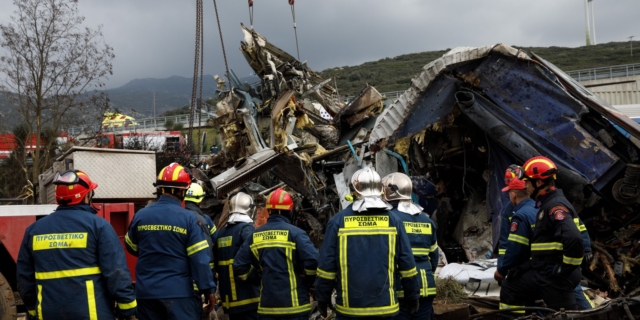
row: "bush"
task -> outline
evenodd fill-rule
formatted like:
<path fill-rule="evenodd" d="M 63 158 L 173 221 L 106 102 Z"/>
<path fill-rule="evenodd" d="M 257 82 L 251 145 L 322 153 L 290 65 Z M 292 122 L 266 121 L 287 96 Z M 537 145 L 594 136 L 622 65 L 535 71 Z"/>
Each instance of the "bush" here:
<path fill-rule="evenodd" d="M 170 131 L 174 130 L 174 127 L 175 123 L 174 119 L 170 118 L 166 120 L 165 125 L 166 130 Z"/>

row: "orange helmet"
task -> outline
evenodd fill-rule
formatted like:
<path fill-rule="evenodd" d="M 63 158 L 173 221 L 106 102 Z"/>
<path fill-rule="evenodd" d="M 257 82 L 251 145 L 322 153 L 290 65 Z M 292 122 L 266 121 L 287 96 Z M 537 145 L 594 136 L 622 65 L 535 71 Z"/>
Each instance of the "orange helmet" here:
<path fill-rule="evenodd" d="M 293 200 L 290 194 L 283 189 L 282 188 L 278 188 L 268 195 L 266 203 L 266 209 L 277 210 L 286 210 L 290 211 L 293 210 L 294 206 Z"/>
<path fill-rule="evenodd" d="M 523 180 L 532 179 L 540 179 L 545 180 L 552 177 L 555 181 L 558 170 L 555 164 L 549 159 L 543 156 L 536 156 L 526 161 L 523 166 L 524 172 Z"/>
<path fill-rule="evenodd" d="M 81 203 L 87 194 L 97 188 L 98 184 L 91 181 L 88 175 L 82 171 L 78 170 L 70 170 L 61 174 L 57 172 L 52 183 L 56 186 L 55 191 L 56 203 L 59 205 L 75 205 Z"/>
<path fill-rule="evenodd" d="M 509 182 L 514 179 L 522 179 L 523 173 L 523 168 L 515 164 L 512 164 L 507 168 L 505 172 L 504 179 L 505 185 L 509 185 Z"/>
<path fill-rule="evenodd" d="M 191 178 L 190 174 L 186 171 L 184 167 L 179 164 L 174 162 L 170 164 L 161 170 L 157 178 L 157 182 L 155 183 L 155 187 L 160 188 L 169 188 L 184 189 L 188 189 L 191 183 Z"/>

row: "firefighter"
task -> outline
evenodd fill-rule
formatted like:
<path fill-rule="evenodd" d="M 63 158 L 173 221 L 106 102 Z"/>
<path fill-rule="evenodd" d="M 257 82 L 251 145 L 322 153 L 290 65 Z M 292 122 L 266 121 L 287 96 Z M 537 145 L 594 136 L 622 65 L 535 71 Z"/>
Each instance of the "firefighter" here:
<path fill-rule="evenodd" d="M 124 251 L 117 235 L 112 227 L 106 220 L 96 216 L 97 211 L 91 206 L 94 190 L 99 186 L 80 170 L 70 170 L 61 174 L 57 173 L 54 178 L 55 196 L 58 207 L 52 214 L 39 220 L 27 228 L 20 249 L 17 264 L 17 274 L 18 290 L 31 319 L 114 319 L 113 305 L 117 303 L 117 312 L 127 319 L 135 319 L 136 305 L 135 293 L 127 266 Z"/>
<path fill-rule="evenodd" d="M 320 254 L 316 287 L 316 297 L 320 313 L 326 317 L 332 293 L 335 287 L 337 293 L 336 302 L 337 319 L 362 318 L 372 319 L 396 316 L 400 309 L 394 285 L 396 271 L 400 274 L 404 298 L 409 314 L 415 313 L 419 308 L 419 292 L 418 275 L 409 240 L 402 222 L 394 214 L 389 211 L 392 207 L 381 199 L 382 187 L 380 176 L 369 167 L 354 172 L 350 182 L 360 198 L 332 217 L 328 222 Z"/>
<path fill-rule="evenodd" d="M 245 242 L 250 240 L 255 229 L 253 225 L 253 217 L 255 213 L 255 207 L 253 199 L 250 195 L 240 192 L 231 197 L 229 203 L 229 212 L 230 216 L 226 225 L 219 230 L 215 244 L 214 255 L 216 259 L 216 269 L 219 281 L 219 291 L 222 298 L 222 307 L 230 320 L 243 319 L 251 320 L 258 319 L 257 309 L 260 296 L 259 278 L 254 268 L 251 273 L 248 281 L 241 281 L 237 274 L 233 272 L 233 264 L 235 256 Z"/>
<path fill-rule="evenodd" d="M 433 319 L 433 300 L 436 294 L 436 288 L 433 273 L 437 268 L 439 255 L 436 240 L 436 227 L 434 222 L 424 213 L 422 208 L 412 202 L 412 179 L 403 173 L 392 173 L 382 178 L 383 192 L 383 198 L 393 206 L 392 210 L 403 224 L 412 248 L 418 274 L 420 293 L 419 310 L 413 314 L 409 314 L 408 303 L 404 298 L 404 290 L 396 290 L 400 303 L 400 313 L 394 319 Z"/>
<path fill-rule="evenodd" d="M 503 279 L 506 275 L 506 279 L 503 285 L 506 285 L 513 278 L 517 278 L 517 274 L 521 270 L 517 268 L 527 263 L 531 256 L 531 250 L 530 243 L 533 238 L 533 234 L 536 221 L 537 211 L 534 200 L 530 198 L 529 193 L 526 191 L 525 182 L 517 178 L 513 178 L 506 187 L 502 189 L 502 192 L 507 192 L 513 209 L 513 215 L 508 229 L 509 233 L 504 255 L 502 257 L 502 262 L 498 267 L 495 273 L 494 277 Z M 533 305 L 534 301 L 530 300 L 525 302 L 526 305 Z"/>
<path fill-rule="evenodd" d="M 562 190 L 555 187 L 555 178 L 558 171 L 556 165 L 546 157 L 537 156 L 528 160 L 523 166 L 527 191 L 536 202 L 537 214 L 533 238 L 531 242 L 531 262 L 520 267 L 521 275 L 510 275 L 508 280 L 503 285 L 500 298 L 500 308 L 504 310 L 520 307 L 532 299 L 543 299 L 549 308 L 558 309 L 562 308 L 571 310 L 577 308 L 574 290 L 581 280 L 581 266 L 584 250 L 580 232 L 573 219 L 577 218 L 577 214 L 572 206 L 564 196 Z"/>
<path fill-rule="evenodd" d="M 160 171 L 155 184 L 161 196 L 157 202 L 137 212 L 131 224 L 125 239 L 127 250 L 138 258 L 136 269 L 136 294 L 139 305 L 138 311 L 140 319 L 200 319 L 202 311 L 201 297 L 194 293 L 193 280 L 202 294 L 210 298 L 209 313 L 215 304 L 213 296 L 215 286 L 209 264 L 211 255 L 209 246 L 194 214 L 183 208 L 181 204 L 191 183 L 191 178 L 182 166 L 176 163 L 172 163 Z"/>
<path fill-rule="evenodd" d="M 198 224 L 206 239 L 210 249 L 210 261 L 209 265 L 212 271 L 213 276 L 215 279 L 214 258 L 213 254 L 214 242 L 214 236 L 217 230 L 215 225 L 209 216 L 204 214 L 200 208 L 200 204 L 204 198 L 205 194 L 204 189 L 197 183 L 191 183 L 187 191 L 184 199 L 185 209 L 186 209 L 192 212 L 198 221 Z M 194 281 L 194 289 L 198 294 L 199 290 L 195 282 Z"/>
<path fill-rule="evenodd" d="M 242 280 L 248 280 L 253 267 L 261 272 L 261 292 L 258 313 L 261 319 L 308 319 L 308 314 L 311 310 L 310 297 L 310 289 L 316 274 L 318 252 L 305 232 L 291 224 L 294 205 L 291 195 L 281 188 L 277 188 L 267 197 L 266 206 L 270 215 L 266 224 L 256 230 L 248 240 L 243 245 L 235 257 L 233 264 L 234 273 Z"/>
<path fill-rule="evenodd" d="M 513 214 L 513 205 L 511 201 L 508 201 L 504 207 L 500 214 L 500 224 L 498 246 L 498 268 L 500 268 L 504 254 L 505 254 L 508 241 L 508 237 L 510 232 L 510 224 Z M 521 176 L 522 169 L 519 165 L 512 164 L 505 170 L 504 181 L 506 187 L 513 179 Z M 505 277 L 496 271 L 494 274 L 494 279 L 499 282 L 503 281 Z"/>

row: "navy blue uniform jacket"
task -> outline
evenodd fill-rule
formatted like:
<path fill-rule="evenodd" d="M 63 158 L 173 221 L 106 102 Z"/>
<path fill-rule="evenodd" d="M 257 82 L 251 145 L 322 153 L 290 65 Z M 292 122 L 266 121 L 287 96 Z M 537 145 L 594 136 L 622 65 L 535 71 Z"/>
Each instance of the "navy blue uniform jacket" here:
<path fill-rule="evenodd" d="M 139 258 L 136 267 L 136 295 L 138 299 L 165 299 L 194 297 L 193 280 L 202 293 L 214 292 L 215 286 L 209 263 L 210 259 L 209 246 L 194 214 L 182 207 L 180 201 L 172 197 L 162 195 L 159 200 L 154 204 L 142 209 L 135 215 L 125 239 L 127 250 Z"/>
<path fill-rule="evenodd" d="M 124 250 L 112 226 L 105 220 L 95 215 L 95 210 L 86 204 L 71 206 L 60 206 L 50 215 L 39 220 L 27 228 L 20 249 L 17 265 L 18 290 L 30 315 L 46 319 L 114 319 L 113 306 L 115 301 L 124 316 L 136 313 L 136 302 L 131 278 L 126 263 Z"/>
<path fill-rule="evenodd" d="M 301 275 L 310 276 L 315 276 L 316 272 L 318 252 L 304 231 L 292 225 L 286 217 L 278 214 L 271 214 L 266 224 L 257 229 L 242 247 L 236 256 L 233 265 L 234 272 L 243 280 L 249 276 L 252 266 L 261 272 L 262 282 L 261 294 L 258 313 L 267 316 L 282 316 L 305 315 L 311 310 L 309 290 L 305 280 Z"/>
<path fill-rule="evenodd" d="M 405 298 L 410 300 L 419 299 L 419 288 L 416 275 L 418 274 L 409 240 L 402 223 L 392 212 L 381 209 L 373 209 L 362 213 L 353 211 L 351 205 L 330 219 L 327 226 L 320 254 L 316 286 L 316 300 L 329 303 L 333 289 L 337 291 L 336 307 L 339 314 L 358 317 L 391 316 L 399 312 L 399 305 L 394 285 L 396 272 L 400 273 Z"/>

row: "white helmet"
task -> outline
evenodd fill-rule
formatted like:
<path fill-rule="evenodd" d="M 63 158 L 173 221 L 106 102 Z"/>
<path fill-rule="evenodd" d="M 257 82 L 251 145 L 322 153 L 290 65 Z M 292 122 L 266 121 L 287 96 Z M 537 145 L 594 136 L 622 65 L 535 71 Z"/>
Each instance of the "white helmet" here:
<path fill-rule="evenodd" d="M 229 214 L 238 213 L 247 215 L 251 218 L 253 218 L 255 211 L 255 207 L 252 196 L 242 192 L 239 192 L 230 199 L 229 204 Z"/>
<path fill-rule="evenodd" d="M 351 179 L 351 183 L 355 191 L 361 198 L 353 202 L 352 209 L 358 212 L 367 211 L 367 209 L 383 209 L 390 210 L 392 206 L 383 201 L 381 197 L 382 193 L 382 183 L 379 174 L 371 168 L 367 167 L 359 170 L 354 173 Z"/>
<path fill-rule="evenodd" d="M 384 200 L 389 201 L 398 201 L 398 211 L 413 215 L 421 213 L 424 209 L 422 207 L 412 202 L 412 182 L 410 177 L 402 173 L 391 173 L 383 178 L 382 182 L 384 190 Z"/>

